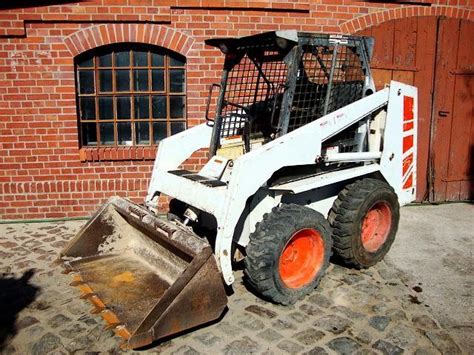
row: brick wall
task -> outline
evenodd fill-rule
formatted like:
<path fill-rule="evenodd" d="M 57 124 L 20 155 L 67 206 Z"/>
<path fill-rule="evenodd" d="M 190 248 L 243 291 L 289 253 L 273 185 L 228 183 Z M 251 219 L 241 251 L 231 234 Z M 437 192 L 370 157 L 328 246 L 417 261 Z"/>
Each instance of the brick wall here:
<path fill-rule="evenodd" d="M 393 19 L 412 16 L 440 15 L 473 19 L 473 1 L 463 0 L 386 2 L 360 2 L 349 0 L 288 1 L 282 0 L 267 1 L 147 0 L 101 0 L 73 3 L 52 0 L 49 6 L 12 8 L 0 4 L 0 219 L 28 219 L 88 216 L 110 195 L 127 196 L 139 202 L 143 201 L 157 148 L 133 148 L 81 149 L 78 140 L 74 71 L 74 57 L 87 50 L 109 43 L 136 42 L 158 45 L 180 53 L 187 57 L 187 114 L 189 127 L 203 121 L 208 84 L 219 81 L 223 58 L 220 52 L 203 44 L 204 39 L 215 36 L 242 36 L 270 30 L 291 29 L 318 32 L 351 33 Z M 206 155 L 202 152 L 188 161 L 186 168 L 195 170 L 206 161 Z"/>

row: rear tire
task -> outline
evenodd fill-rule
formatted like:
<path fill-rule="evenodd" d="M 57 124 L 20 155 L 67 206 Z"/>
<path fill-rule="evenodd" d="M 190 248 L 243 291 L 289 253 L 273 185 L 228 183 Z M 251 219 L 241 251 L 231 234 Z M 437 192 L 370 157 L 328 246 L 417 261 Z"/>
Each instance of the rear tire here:
<path fill-rule="evenodd" d="M 358 268 L 367 268 L 382 260 L 389 250 L 394 241 L 399 221 L 399 205 L 397 196 L 391 186 L 381 180 L 366 178 L 348 185 L 340 192 L 330 212 L 328 218 L 333 230 L 334 254 L 346 264 Z"/>
<path fill-rule="evenodd" d="M 291 204 L 273 208 L 271 213 L 265 214 L 262 221 L 257 223 L 255 231 L 251 234 L 249 243 L 246 248 L 245 273 L 249 282 L 258 293 L 274 302 L 287 305 L 292 304 L 313 290 L 319 283 L 328 267 L 332 244 L 331 237 L 331 231 L 328 221 L 318 212 L 300 205 Z"/>

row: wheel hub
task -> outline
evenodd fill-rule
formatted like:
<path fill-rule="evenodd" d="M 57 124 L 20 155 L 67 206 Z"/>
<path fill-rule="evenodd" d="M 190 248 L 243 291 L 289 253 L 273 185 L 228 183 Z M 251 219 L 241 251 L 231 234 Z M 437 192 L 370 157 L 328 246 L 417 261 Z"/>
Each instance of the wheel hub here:
<path fill-rule="evenodd" d="M 304 286 L 311 282 L 316 277 L 322 266 L 324 258 L 324 242 L 319 232 L 314 229 L 304 229 L 295 233 L 290 239 L 283 250 L 280 257 L 279 264 L 279 270 L 280 278 L 287 287 L 292 288 L 299 288 Z"/>
<path fill-rule="evenodd" d="M 375 252 L 380 249 L 387 239 L 391 228 L 392 216 L 390 206 L 385 202 L 378 202 L 370 208 L 363 219 L 361 231 L 361 239 L 363 247 L 369 252 Z"/>

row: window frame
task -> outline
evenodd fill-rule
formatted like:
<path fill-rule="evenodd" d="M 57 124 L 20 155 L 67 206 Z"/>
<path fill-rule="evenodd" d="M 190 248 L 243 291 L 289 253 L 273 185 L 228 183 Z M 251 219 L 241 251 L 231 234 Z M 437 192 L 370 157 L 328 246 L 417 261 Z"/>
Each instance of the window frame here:
<path fill-rule="evenodd" d="M 82 54 L 75 58 L 76 102 L 78 121 L 79 142 L 80 148 L 136 147 L 152 147 L 158 145 L 161 140 L 172 135 L 172 124 L 181 124 L 176 133 L 187 129 L 187 62 L 185 57 L 180 54 L 165 48 L 148 44 L 128 43 L 120 43 L 95 48 Z M 100 97 L 112 97 L 112 118 L 100 119 L 99 102 Z M 153 118 L 153 101 L 154 97 L 165 97 L 166 107 L 166 117 Z M 148 101 L 148 118 L 136 118 L 135 105 L 138 97 L 146 97 Z M 82 72 L 90 72 L 93 71 L 93 85 L 91 93 L 82 93 L 80 76 Z M 118 116 L 118 97 L 125 97 L 129 99 L 130 117 L 122 120 Z M 92 97 L 94 101 L 93 105 L 95 114 L 93 119 L 85 119 L 83 113 L 82 98 Z M 182 117 L 172 118 L 170 101 L 174 97 L 182 97 L 183 112 Z M 131 144 L 119 144 L 119 123 L 129 123 Z M 129 78 L 129 86 L 127 91 L 118 91 L 116 74 L 120 70 L 127 71 Z M 105 123 L 113 123 L 113 143 L 103 143 L 101 137 L 101 126 Z M 182 71 L 183 80 L 178 84 L 182 87 L 182 91 L 178 92 L 171 91 L 171 82 L 170 77 L 173 70 Z M 147 70 L 147 90 L 141 90 L 135 87 L 135 74 L 139 70 Z M 83 135 L 84 124 L 95 124 L 95 144 L 87 144 Z M 137 142 L 137 127 L 140 122 L 148 123 L 148 142 Z M 163 71 L 163 90 L 153 91 L 153 70 Z M 101 71 L 110 71 L 111 79 L 111 91 L 101 91 Z M 115 52 L 129 52 L 129 61 L 128 66 L 117 66 Z M 155 143 L 154 131 L 154 123 L 165 123 L 166 130 Z M 146 52 L 147 65 L 135 65 L 134 58 L 136 52 Z M 109 66 L 101 66 L 98 59 L 109 54 L 112 62 Z M 162 55 L 163 61 L 162 65 L 153 65 L 152 54 Z M 173 65 L 172 59 L 180 61 L 183 65 Z M 92 60 L 92 66 L 84 66 L 84 62 Z"/>

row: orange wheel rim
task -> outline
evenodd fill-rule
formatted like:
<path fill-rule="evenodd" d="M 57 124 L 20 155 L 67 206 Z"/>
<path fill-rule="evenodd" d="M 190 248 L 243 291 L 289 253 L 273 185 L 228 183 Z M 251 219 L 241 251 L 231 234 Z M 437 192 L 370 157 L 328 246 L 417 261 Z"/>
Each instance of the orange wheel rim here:
<path fill-rule="evenodd" d="M 302 229 L 294 234 L 287 243 L 281 254 L 279 261 L 279 274 L 281 279 L 286 286 L 290 288 L 299 288 L 306 285 L 312 281 L 321 269 L 324 259 L 324 242 L 319 232 L 314 229 Z"/>
<path fill-rule="evenodd" d="M 378 202 L 369 209 L 362 222 L 361 239 L 363 247 L 369 252 L 376 252 L 386 241 L 391 228 L 392 216 L 390 206 L 385 202 Z"/>

